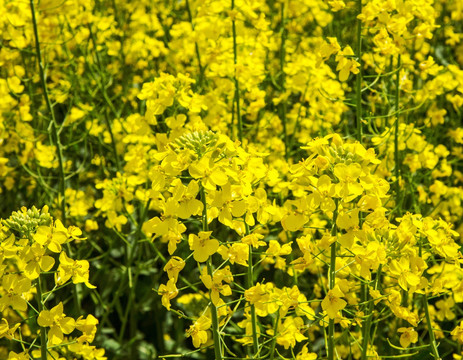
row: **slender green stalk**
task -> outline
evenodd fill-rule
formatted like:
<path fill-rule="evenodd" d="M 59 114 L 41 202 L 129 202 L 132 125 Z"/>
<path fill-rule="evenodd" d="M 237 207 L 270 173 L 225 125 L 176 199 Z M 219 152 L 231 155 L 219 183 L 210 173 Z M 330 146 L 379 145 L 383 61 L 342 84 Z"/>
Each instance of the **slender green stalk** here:
<path fill-rule="evenodd" d="M 367 314 L 367 318 L 364 326 L 363 327 L 363 336 L 362 351 L 361 360 L 367 360 L 367 355 L 370 338 L 371 327 L 372 323 L 374 302 L 372 299 L 368 304 L 366 312 Z M 377 273 L 375 281 L 374 290 L 377 290 L 379 282 L 381 276 L 382 266 L 380 263 Z M 365 297 L 366 302 L 368 299 L 368 292 Z"/>
<path fill-rule="evenodd" d="M 52 104 L 50 100 L 46 83 L 46 77 L 41 53 L 37 22 L 35 10 L 34 1 L 30 0 L 30 6 L 32 18 L 32 22 L 35 40 L 36 55 L 39 69 L 40 81 L 48 111 L 50 113 L 51 119 L 50 125 L 53 137 L 56 144 L 57 153 L 59 165 L 60 178 L 59 185 L 59 190 L 61 198 L 61 208 L 63 224 L 66 224 L 66 210 L 65 183 L 66 179 L 65 174 L 62 147 L 58 132 L 56 119 Z"/>
<path fill-rule="evenodd" d="M 399 143 L 398 137 L 399 139 L 399 117 L 400 95 L 400 74 L 401 58 L 399 53 L 397 62 L 398 72 L 397 70 L 395 81 L 396 79 L 395 100 L 395 112 L 397 113 L 395 122 L 394 141 L 394 151 L 395 173 L 396 180 L 395 184 L 396 208 L 400 211 L 399 206 L 398 208 L 400 193 L 400 182 L 399 184 L 400 173 L 399 147 L 398 145 Z"/>
<path fill-rule="evenodd" d="M 296 120 L 295 123 L 293 132 L 289 138 L 288 145 L 288 146 L 291 150 L 295 141 L 295 138 L 300 125 L 301 116 L 301 112 L 306 96 L 310 81 L 310 76 L 305 87 L 304 92 L 301 96 L 299 102 L 299 107 Z"/>
<path fill-rule="evenodd" d="M 139 274 L 139 269 L 137 265 L 136 269 L 135 274 L 132 279 L 132 269 L 134 257 L 135 253 L 137 253 L 138 244 L 135 240 L 134 243 L 127 244 L 126 253 L 127 253 L 126 272 L 127 280 L 130 291 L 128 297 L 128 302 L 125 309 L 119 334 L 119 343 L 123 344 L 122 343 L 127 325 L 129 320 L 133 322 L 135 316 L 134 311 L 135 295 L 135 291 Z M 131 315 L 130 320 L 129 318 L 129 314 Z"/>
<path fill-rule="evenodd" d="M 330 261 L 329 274 L 329 290 L 331 290 L 335 287 L 336 265 L 336 251 L 337 241 L 335 241 L 330 245 L 331 249 Z M 334 319 L 329 319 L 327 349 L 327 356 L 328 360 L 334 360 L 334 353 L 335 349 L 334 342 L 334 327 L 335 329 Z M 333 237 L 337 235 L 337 227 L 336 222 L 338 214 L 338 199 L 336 199 L 336 206 L 335 210 L 333 214 L 333 221 L 331 233 Z"/>
<path fill-rule="evenodd" d="M 253 347 L 254 355 L 258 355 L 259 347 L 257 333 L 257 318 L 255 310 L 255 307 L 252 303 L 251 308 L 251 315 L 252 329 Z M 248 289 L 254 286 L 253 262 L 252 255 L 252 247 L 250 244 L 249 247 L 248 268 L 247 275 L 247 287 Z M 245 222 L 246 235 L 250 234 L 249 227 Z"/>
<path fill-rule="evenodd" d="M 328 360 L 333 360 L 334 358 L 334 326 L 335 328 L 334 319 L 329 319 L 328 333 L 327 356 Z M 330 270 L 333 266 L 335 267 L 336 251 L 336 243 L 331 244 L 331 259 Z M 330 289 L 332 289 L 331 284 L 331 280 L 330 283 Z M 334 265 L 333 264 L 333 258 L 334 260 Z"/>
<path fill-rule="evenodd" d="M 220 336 L 219 331 L 217 310 L 216 306 L 212 303 L 212 296 L 211 299 L 211 303 L 212 327 L 214 346 L 215 360 L 222 360 L 222 354 L 220 342 Z M 205 192 L 203 187 L 201 184 L 200 194 L 203 205 L 202 222 L 203 231 L 208 231 L 207 212 L 207 204 Z M 213 273 L 211 257 L 210 256 L 207 262 L 207 267 L 208 273 L 213 279 Z"/>
<path fill-rule="evenodd" d="M 359 65 L 359 72 L 356 76 L 356 117 L 357 139 L 360 143 L 362 140 L 362 93 L 361 89 L 362 83 L 362 58 L 361 60 L 362 52 L 362 21 L 359 19 L 357 19 L 357 54 Z M 361 14 L 362 10 L 362 0 L 357 0 L 358 14 Z"/>
<path fill-rule="evenodd" d="M 47 335 L 46 328 L 42 327 L 40 327 L 40 333 L 41 343 L 40 347 L 41 353 L 41 358 L 43 359 L 47 359 Z M 39 313 L 43 311 L 44 309 L 43 303 L 42 300 L 42 290 L 41 277 L 39 276 L 37 284 L 37 294 L 38 309 Z"/>
<path fill-rule="evenodd" d="M 279 308 L 276 314 L 276 317 L 274 325 L 274 332 L 273 336 L 274 336 L 271 347 L 270 354 L 270 360 L 273 360 L 274 358 L 275 348 L 276 344 L 276 340 L 278 329 L 278 325 L 280 318 L 280 308 Z"/>
<path fill-rule="evenodd" d="M 33 0 L 30 0 L 30 5 L 35 42 L 36 54 L 39 69 L 40 81 L 46 104 L 49 114 L 50 112 L 51 120 L 49 126 L 51 129 L 52 137 L 56 145 L 56 150 L 58 158 L 59 168 L 59 188 L 61 211 L 62 215 L 61 216 L 63 224 L 66 226 L 67 221 L 66 210 L 66 198 L 65 194 L 66 186 L 66 180 L 62 147 L 55 115 L 51 101 L 48 92 L 46 81 L 45 68 L 42 59 L 36 14 Z M 81 305 L 79 292 L 75 284 L 75 290 L 73 293 L 74 304 L 77 311 L 80 312 Z M 66 244 L 66 248 L 70 256 L 72 256 L 72 251 L 70 244 Z"/>
<path fill-rule="evenodd" d="M 281 7 L 281 37 L 280 60 L 280 83 L 281 91 L 284 95 L 285 91 L 285 74 L 284 70 L 285 58 L 286 53 L 285 50 L 286 30 L 285 27 L 285 2 L 282 2 Z M 288 159 L 290 149 L 289 148 L 289 141 L 287 131 L 287 121 L 286 117 L 287 107 L 286 100 L 283 100 L 280 104 L 280 116 L 282 123 L 283 127 L 285 150 L 285 158 Z"/>
<path fill-rule="evenodd" d="M 430 346 L 432 353 L 433 358 L 436 360 L 440 360 L 439 352 L 438 351 L 436 339 L 434 333 L 430 316 L 428 302 L 427 295 L 425 292 L 423 295 L 423 301 L 424 307 L 427 326 L 430 339 L 431 342 L 429 346 Z"/>
<path fill-rule="evenodd" d="M 199 72 L 198 85 L 202 90 L 202 86 L 204 78 L 204 68 L 202 65 L 201 58 L 197 41 L 195 41 L 195 51 L 198 64 Z M 190 0 L 186 0 L 186 7 L 189 21 L 191 25 L 193 32 L 195 29 L 190 6 L 189 1 Z"/>
<path fill-rule="evenodd" d="M 108 115 L 105 110 L 105 116 L 104 116 L 107 129 L 110 135 L 112 145 L 114 154 L 115 156 L 116 167 L 119 172 L 121 169 L 120 163 L 119 156 L 117 152 L 116 144 L 114 135 L 112 129 L 111 124 L 109 119 L 109 115 Z"/>
<path fill-rule="evenodd" d="M 222 358 L 222 353 L 220 343 L 220 338 L 218 322 L 217 307 L 212 303 L 212 299 L 211 301 L 212 327 L 213 337 L 214 343 L 214 347 L 215 359 L 217 360 L 221 360 Z M 213 278 L 212 262 L 210 257 L 207 262 L 208 275 L 209 274 Z"/>
<path fill-rule="evenodd" d="M 241 143 L 243 142 L 243 127 L 241 114 L 240 109 L 240 97 L 239 82 L 236 74 L 237 56 L 236 25 L 234 17 L 232 19 L 233 48 L 234 56 L 234 72 L 235 94 L 235 100 L 234 100 L 236 108 L 236 114 L 238 125 L 238 138 Z M 231 5 L 231 9 L 233 12 L 235 5 L 234 0 L 232 0 Z"/>
<path fill-rule="evenodd" d="M 107 129 L 110 135 L 112 148 L 115 158 L 117 172 L 121 170 L 119 156 L 117 150 L 114 134 L 112 130 L 111 123 L 108 114 L 105 109 L 104 114 L 104 118 Z M 106 101 L 116 117 L 118 114 L 112 103 L 112 102 L 108 95 L 106 91 L 105 85 L 103 82 L 103 77 L 100 76 L 101 81 L 98 81 L 99 86 L 102 93 L 103 97 Z M 95 54 L 100 73 L 103 73 L 103 67 L 97 50 Z M 96 40 L 92 31 L 90 25 L 88 26 L 90 37 L 93 43 L 95 50 L 97 47 Z"/>
<path fill-rule="evenodd" d="M 124 28 L 125 22 L 123 16 L 124 12 L 119 11 L 117 7 L 116 0 L 112 0 L 112 4 L 114 12 L 114 17 L 119 28 L 122 32 L 124 32 Z M 125 36 L 121 36 L 120 39 L 120 46 L 121 44 L 119 55 L 120 53 L 120 57 L 121 65 L 124 66 L 126 65 L 126 57 L 124 51 L 124 42 Z M 124 75 L 126 74 L 125 72 Z"/>
<path fill-rule="evenodd" d="M 432 355 L 435 360 L 439 360 L 441 359 L 438 352 L 436 339 L 433 331 L 431 319 L 429 311 L 428 300 L 426 291 L 425 291 L 422 298 L 423 298 L 423 304 L 425 312 L 426 322 L 431 342 L 429 346 L 431 347 Z M 423 238 L 420 238 L 419 243 L 418 241 L 419 249 L 419 255 L 421 258 L 422 254 L 422 246 Z"/>
<path fill-rule="evenodd" d="M 202 222 L 203 231 L 207 231 L 209 230 L 207 218 L 207 204 L 206 197 L 205 193 L 204 188 L 201 184 L 200 193 L 200 195 L 202 203 L 203 203 Z"/>

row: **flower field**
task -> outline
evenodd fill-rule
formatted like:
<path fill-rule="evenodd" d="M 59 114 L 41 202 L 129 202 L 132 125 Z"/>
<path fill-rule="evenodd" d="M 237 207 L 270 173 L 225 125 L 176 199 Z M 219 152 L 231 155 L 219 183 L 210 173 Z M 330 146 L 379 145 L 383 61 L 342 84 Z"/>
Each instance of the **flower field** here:
<path fill-rule="evenodd" d="M 94 360 L 217 359 L 374 360 L 378 359 L 453 360 L 463 359 L 463 0 L 0 0 L 0 359 Z"/>

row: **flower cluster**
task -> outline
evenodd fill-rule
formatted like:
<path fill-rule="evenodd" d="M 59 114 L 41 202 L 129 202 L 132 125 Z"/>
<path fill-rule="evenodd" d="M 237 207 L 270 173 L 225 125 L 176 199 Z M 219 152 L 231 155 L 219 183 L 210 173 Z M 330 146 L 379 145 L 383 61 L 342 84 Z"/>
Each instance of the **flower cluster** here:
<path fill-rule="evenodd" d="M 60 289 L 64 287 L 76 286 L 71 284 L 84 284 L 91 289 L 96 288 L 89 283 L 89 264 L 87 260 L 74 260 L 68 256 L 66 250 L 72 241 L 82 241 L 82 231 L 75 226 L 64 227 L 61 221 L 52 219 L 46 206 L 40 210 L 34 207 L 13 212 L 10 217 L 2 221 L 0 246 L 1 250 L 0 266 L 2 282 L 0 304 L 3 322 L 1 336 L 21 343 L 23 352 L 10 351 L 7 359 L 16 359 L 29 358 L 29 352 L 34 357 L 57 357 L 70 353 L 85 359 L 105 360 L 104 351 L 91 345 L 97 330 L 98 321 L 92 314 L 85 317 L 81 315 L 76 318 L 66 316 Z M 72 313 L 83 313 L 77 298 Z M 50 303 L 58 303 L 48 310 Z"/>

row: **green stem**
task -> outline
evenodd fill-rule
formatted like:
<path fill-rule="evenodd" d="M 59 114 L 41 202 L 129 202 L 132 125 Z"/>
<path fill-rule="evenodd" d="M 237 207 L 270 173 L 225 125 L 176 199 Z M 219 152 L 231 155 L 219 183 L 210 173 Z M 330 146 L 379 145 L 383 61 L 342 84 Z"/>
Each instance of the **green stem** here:
<path fill-rule="evenodd" d="M 251 315 L 252 329 L 253 347 L 254 355 L 258 355 L 259 347 L 257 333 L 257 318 L 255 310 L 255 307 L 252 303 L 251 308 Z M 254 286 L 253 283 L 254 276 L 253 271 L 252 247 L 250 244 L 249 247 L 248 267 L 247 278 L 247 285 L 248 289 Z M 249 227 L 245 222 L 246 235 L 250 234 Z"/>
<path fill-rule="evenodd" d="M 426 290 L 425 291 L 423 295 L 423 299 L 426 321 L 431 342 L 429 346 L 431 347 L 432 354 L 435 360 L 439 360 L 441 359 L 438 352 L 436 339 L 435 338 L 432 326 L 431 317 L 430 317 L 428 301 Z M 422 244 L 423 238 L 420 237 L 420 239 L 418 243 L 419 247 L 419 257 L 423 256 L 422 255 Z"/>
<path fill-rule="evenodd" d="M 202 86 L 204 78 L 204 68 L 202 65 L 199 49 L 199 47 L 197 41 L 195 41 L 195 51 L 198 64 L 199 72 L 198 85 L 202 90 Z M 189 1 L 190 0 L 186 0 L 186 7 L 189 21 L 191 25 L 193 32 L 195 29 L 190 6 Z"/>
<path fill-rule="evenodd" d="M 212 325 L 213 339 L 214 343 L 214 347 L 215 359 L 217 360 L 221 360 L 222 358 L 221 348 L 220 343 L 220 338 L 218 322 L 217 308 L 216 307 L 212 302 L 210 299 L 211 303 Z M 207 265 L 208 273 L 211 277 L 212 278 L 213 277 L 212 262 L 210 257 L 207 262 Z"/>
<path fill-rule="evenodd" d="M 56 150 L 58 158 L 59 168 L 59 192 L 61 197 L 60 202 L 62 215 L 61 216 L 63 224 L 66 226 L 67 222 L 66 209 L 66 198 L 65 194 L 66 186 L 66 179 L 62 147 L 55 115 L 51 101 L 48 93 L 48 89 L 46 83 L 46 77 L 40 46 L 40 41 L 34 3 L 33 0 L 30 0 L 30 7 L 31 11 L 33 28 L 35 39 L 35 45 L 41 85 L 44 95 L 46 105 L 51 117 L 51 122 L 50 122 L 52 138 L 56 145 Z M 73 297 L 75 308 L 80 314 L 81 305 L 80 298 L 77 286 L 74 288 Z M 70 256 L 72 256 L 72 250 L 70 244 L 66 243 L 66 248 Z"/>
<path fill-rule="evenodd" d="M 40 347 L 41 353 L 41 358 L 43 359 L 47 359 L 47 337 L 46 328 L 42 327 L 40 327 L 40 331 L 41 343 Z M 42 287 L 41 280 L 40 276 L 39 276 L 37 284 L 37 294 L 38 309 L 39 313 L 43 311 L 44 309 L 43 303 L 42 300 Z"/>
<path fill-rule="evenodd" d="M 274 339 L 273 337 L 270 353 L 270 360 L 273 360 L 274 358 L 275 348 L 276 344 L 276 340 L 278 328 L 279 318 L 280 320 L 280 308 L 279 308 L 276 314 L 276 317 L 274 325 L 274 335 L 273 333 Z"/>
<path fill-rule="evenodd" d="M 430 339 L 431 341 L 430 345 L 433 357 L 436 360 L 440 360 L 439 352 L 438 352 L 436 339 L 434 333 L 432 326 L 429 310 L 427 295 L 428 294 L 424 293 L 423 298 L 425 312 L 426 320 L 427 325 Z"/>
<path fill-rule="evenodd" d="M 126 251 L 128 260 L 126 264 L 126 275 L 127 283 L 129 290 L 128 302 L 125 309 L 119 334 L 119 342 L 121 345 L 125 334 L 126 328 L 129 320 L 131 322 L 135 321 L 134 307 L 137 282 L 140 270 L 138 266 L 136 267 L 135 274 L 132 279 L 132 266 L 134 258 L 135 253 L 137 253 L 138 243 L 134 240 L 134 244 L 130 243 L 130 247 L 128 244 Z M 129 314 L 131 315 L 129 319 Z"/>
<path fill-rule="evenodd" d="M 359 19 L 357 19 L 357 55 L 359 64 L 360 64 L 359 68 L 359 72 L 356 77 L 356 121 L 357 135 L 357 139 L 360 143 L 362 140 L 362 96 L 361 92 L 362 78 L 362 61 L 361 57 L 362 53 L 362 21 Z M 362 12 L 362 0 L 357 0 L 358 12 L 356 13 L 361 14 Z"/>
<path fill-rule="evenodd" d="M 117 171 L 121 171 L 119 156 L 117 150 L 115 138 L 113 133 L 109 116 L 105 109 L 104 114 L 105 124 L 111 139 L 111 144 L 113 152 L 115 157 L 116 167 Z M 119 115 L 113 105 L 111 100 L 108 95 L 106 91 L 105 85 L 103 81 L 103 77 L 100 76 L 98 83 L 104 99 L 105 99 L 115 116 Z M 91 24 L 88 27 L 91 39 L 95 50 L 97 47 L 97 45 L 95 37 L 91 29 Z M 97 50 L 95 54 L 98 66 L 101 74 L 103 74 L 103 67 Z"/>
<path fill-rule="evenodd" d="M 218 320 L 217 309 L 215 305 L 212 301 L 212 297 L 210 295 L 212 322 L 212 327 L 214 346 L 215 360 L 222 360 L 222 353 L 220 343 L 220 336 L 219 331 Z M 200 194 L 203 205 L 202 221 L 203 231 L 208 231 L 207 212 L 207 203 L 204 188 L 201 184 Z M 208 273 L 213 280 L 213 276 L 212 261 L 210 256 L 207 262 L 207 267 Z"/>
<path fill-rule="evenodd" d="M 372 298 L 368 304 L 366 314 L 367 312 L 367 317 L 366 322 L 363 329 L 363 336 L 362 351 L 361 360 L 367 360 L 367 354 L 370 338 L 371 327 L 373 315 L 373 310 L 374 302 Z M 380 263 L 377 273 L 375 281 L 374 289 L 377 290 L 379 284 L 379 280 L 381 276 L 382 266 Z M 365 300 L 366 302 L 368 299 L 368 293 L 366 293 Z"/>
<path fill-rule="evenodd" d="M 400 175 L 400 171 L 399 148 L 399 116 L 400 94 L 400 75 L 401 57 L 399 54 L 397 62 L 398 70 L 396 74 L 395 105 L 395 109 L 397 116 L 395 123 L 394 140 L 394 153 L 395 171 L 395 175 L 396 179 L 395 186 L 396 208 L 400 211 L 399 206 L 398 208 L 400 193 L 400 185 L 399 181 Z"/>
<path fill-rule="evenodd" d="M 239 83 L 238 79 L 236 75 L 237 55 L 236 29 L 235 21 L 233 16 L 232 23 L 233 44 L 234 60 L 234 73 L 235 93 L 235 97 L 236 113 L 238 125 L 238 138 L 241 143 L 243 142 L 243 127 L 241 114 L 240 109 L 240 96 Z M 232 0 L 231 5 L 231 9 L 234 10 L 235 5 L 234 0 Z"/>
<path fill-rule="evenodd" d="M 110 135 L 113 152 L 115 156 L 116 167 L 119 172 L 121 169 L 119 157 L 117 150 L 115 137 L 114 136 L 109 118 L 109 116 L 105 110 L 105 116 L 104 116 L 107 129 Z"/>
<path fill-rule="evenodd" d="M 330 245 L 331 249 L 330 263 L 329 272 L 329 290 L 331 290 L 335 287 L 336 265 L 336 251 L 337 241 L 335 241 Z M 335 328 L 334 319 L 329 319 L 328 333 L 327 346 L 327 356 L 328 360 L 334 360 L 334 352 L 335 348 L 334 343 L 334 332 Z M 333 221 L 331 235 L 336 237 L 337 233 L 337 227 L 336 222 L 338 214 L 338 199 L 336 199 L 336 206 L 335 210 L 333 214 Z"/>
<path fill-rule="evenodd" d="M 285 1 L 281 5 L 281 37 L 280 60 L 280 83 L 281 91 L 284 95 L 285 91 L 285 74 L 284 70 L 285 58 L 285 41 L 286 37 L 285 22 Z M 285 150 L 285 158 L 288 159 L 289 153 L 289 141 L 287 131 L 287 121 L 286 117 L 287 107 L 286 100 L 283 100 L 280 104 L 280 116 L 282 123 L 283 127 Z"/>
<path fill-rule="evenodd" d="M 55 115 L 51 101 L 49 97 L 46 81 L 46 77 L 41 53 L 37 22 L 34 3 L 33 0 L 30 0 L 30 7 L 31 11 L 33 28 L 35 39 L 35 45 L 41 85 L 44 95 L 46 105 L 51 117 L 51 121 L 50 123 L 52 132 L 56 146 L 59 165 L 60 179 L 59 186 L 61 197 L 61 208 L 63 224 L 66 225 L 66 209 L 65 186 L 65 175 L 62 148 L 57 128 L 57 124 Z"/>
<path fill-rule="evenodd" d="M 207 218 L 207 204 L 206 197 L 204 189 L 204 188 L 201 184 L 200 192 L 201 200 L 203 204 L 202 221 L 202 225 L 203 231 L 207 231 L 209 230 Z"/>

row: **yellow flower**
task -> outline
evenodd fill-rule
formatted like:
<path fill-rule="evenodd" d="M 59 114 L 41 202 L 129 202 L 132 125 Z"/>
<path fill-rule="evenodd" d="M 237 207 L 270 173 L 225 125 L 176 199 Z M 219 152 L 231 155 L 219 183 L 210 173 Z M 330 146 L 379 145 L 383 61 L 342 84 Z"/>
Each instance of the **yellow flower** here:
<path fill-rule="evenodd" d="M 436 316 L 438 320 L 443 321 L 446 319 L 451 320 L 455 319 L 456 315 L 455 314 L 452 310 L 455 305 L 455 301 L 450 297 L 446 298 L 448 299 L 442 299 L 436 302 L 436 306 L 439 310 L 436 312 Z"/>
<path fill-rule="evenodd" d="M 356 163 L 352 163 L 348 165 L 341 163 L 335 165 L 334 170 L 334 175 L 338 178 L 339 182 L 335 187 L 337 195 L 344 199 L 345 202 L 348 202 L 352 200 L 356 197 L 362 194 L 363 188 L 359 182 L 357 181 L 362 173 L 362 169 L 360 165 Z"/>
<path fill-rule="evenodd" d="M 251 345 L 253 342 L 253 326 L 251 316 L 249 310 L 249 308 L 245 308 L 245 312 L 244 313 L 245 319 L 237 323 L 237 325 L 241 328 L 245 329 L 245 334 L 242 338 L 238 338 L 235 340 L 244 345 Z M 260 338 L 261 334 L 260 327 L 257 327 L 256 330 L 257 334 L 257 338 Z"/>
<path fill-rule="evenodd" d="M 241 240 L 243 243 L 251 246 L 255 248 L 257 248 L 261 246 L 265 246 L 266 244 L 266 242 L 260 240 L 264 238 L 264 236 L 263 235 L 256 233 L 252 233 L 254 234 L 251 234 L 244 236 Z"/>
<path fill-rule="evenodd" d="M 75 226 L 69 226 L 67 230 L 68 237 L 73 238 L 71 239 L 79 241 L 85 240 L 87 239 L 83 237 L 79 237 L 82 235 L 82 230 L 79 228 Z"/>
<path fill-rule="evenodd" d="M 296 346 L 296 342 L 300 342 L 305 340 L 308 338 L 302 334 L 301 331 L 304 327 L 304 322 L 302 318 L 298 317 L 292 318 L 294 317 L 287 317 L 278 329 L 277 338 L 276 337 L 277 344 L 282 345 L 286 349 Z"/>
<path fill-rule="evenodd" d="M 406 327 L 402 327 L 397 330 L 397 331 L 402 334 L 400 337 L 400 343 L 402 347 L 406 348 L 412 343 L 416 343 L 418 340 L 418 333 L 415 331 L 413 327 L 405 328 Z"/>
<path fill-rule="evenodd" d="M 410 264 L 410 259 L 402 257 L 399 261 L 393 259 L 391 262 L 389 272 L 390 270 L 391 275 L 394 275 L 398 277 L 398 283 L 403 290 L 408 291 L 410 286 L 414 290 L 420 283 L 421 279 L 419 275 L 414 272 Z"/>
<path fill-rule="evenodd" d="M 267 316 L 270 313 L 274 313 L 278 310 L 281 303 L 277 298 L 273 298 L 274 289 L 274 285 L 271 283 L 262 284 L 258 283 L 256 285 L 246 290 L 244 294 L 245 298 L 250 304 L 255 306 L 256 314 L 261 317 Z"/>
<path fill-rule="evenodd" d="M 73 352 L 74 353 L 84 356 L 86 358 L 96 360 L 105 360 L 108 358 L 103 355 L 105 354 L 105 350 L 103 349 L 99 349 L 84 342 L 73 342 L 75 343 L 70 343 L 68 346 L 69 350 Z"/>
<path fill-rule="evenodd" d="M 211 326 L 212 322 L 211 319 L 204 315 L 203 315 L 195 321 L 193 325 L 192 324 L 186 333 L 187 337 L 192 337 L 193 345 L 197 348 L 206 343 L 208 338 L 208 330 Z"/>
<path fill-rule="evenodd" d="M 60 264 L 58 268 L 58 271 L 55 275 L 55 280 L 58 286 L 66 283 L 71 277 L 74 284 L 83 283 L 89 288 L 97 288 L 89 283 L 89 264 L 87 260 L 74 260 L 68 257 L 64 251 L 62 251 L 59 257 Z"/>
<path fill-rule="evenodd" d="M 360 64 L 353 59 L 354 53 L 350 46 L 346 46 L 343 50 L 338 53 L 335 60 L 339 63 L 336 69 L 339 73 L 339 80 L 343 82 L 347 80 L 351 71 L 354 74 L 358 74 L 360 70 L 359 69 Z"/>
<path fill-rule="evenodd" d="M 0 299 L 0 311 L 4 311 L 6 307 L 10 306 L 14 309 L 21 311 L 26 311 L 27 307 L 27 303 L 23 295 L 31 290 L 31 280 L 21 275 L 15 274 L 9 274 L 3 276 L 2 283 L 3 290 L 5 293 Z"/>
<path fill-rule="evenodd" d="M 168 241 L 168 250 L 169 254 L 173 254 L 177 250 L 177 245 L 182 239 L 181 234 L 186 231 L 186 226 L 184 225 L 176 219 L 169 216 L 170 217 L 162 217 L 162 219 L 155 217 L 151 219 L 143 224 L 142 230 L 147 233 L 154 233 L 156 237 L 161 236 Z"/>
<path fill-rule="evenodd" d="M 23 273 L 31 280 L 38 278 L 40 274 L 41 270 L 45 272 L 50 270 L 53 266 L 55 264 L 55 260 L 51 256 L 45 255 L 46 249 L 38 243 L 34 243 L 27 249 L 24 255 L 24 259 L 27 263 Z"/>
<path fill-rule="evenodd" d="M 178 290 L 176 286 L 175 278 L 171 278 L 167 283 L 166 285 L 162 284 L 160 286 L 158 290 L 158 295 L 159 293 L 162 297 L 162 305 L 166 307 L 168 311 L 169 309 L 170 311 L 171 303 L 170 305 L 170 300 L 174 298 L 178 295 Z"/>
<path fill-rule="evenodd" d="M 30 357 L 27 351 L 26 351 L 19 353 L 15 353 L 14 351 L 10 351 L 8 356 L 8 360 L 29 360 L 30 358 Z"/>
<path fill-rule="evenodd" d="M 55 155 L 56 153 L 56 146 L 52 146 L 44 145 L 39 140 L 36 144 L 36 148 L 34 150 L 35 156 L 38 162 L 41 167 L 50 168 L 54 168 L 58 167 L 58 162 Z"/>
<path fill-rule="evenodd" d="M 454 328 L 451 333 L 452 337 L 458 341 L 461 345 L 463 342 L 463 321 L 461 321 L 459 325 Z"/>
<path fill-rule="evenodd" d="M 63 303 L 61 302 L 50 310 L 45 310 L 41 311 L 37 319 L 38 325 L 42 327 L 50 327 L 50 330 L 48 332 L 48 341 L 50 345 L 57 345 L 62 342 L 64 337 L 63 334 L 70 334 L 75 328 L 75 320 L 70 317 L 66 317 L 63 311 Z"/>
<path fill-rule="evenodd" d="M 219 246 L 219 242 L 215 239 L 210 239 L 211 231 L 207 232 L 201 231 L 198 235 L 192 234 L 189 235 L 189 240 L 190 249 L 194 251 L 193 256 L 196 261 L 200 262 L 204 262 L 213 254 L 218 250 Z"/>
<path fill-rule="evenodd" d="M 297 354 L 296 359 L 297 360 L 316 360 L 317 358 L 317 354 L 312 352 L 310 352 L 309 354 L 307 345 L 308 344 L 304 345 L 301 351 Z"/>
<path fill-rule="evenodd" d="M 295 232 L 301 229 L 309 220 L 309 216 L 307 216 L 305 212 L 303 212 L 305 205 L 300 199 L 298 201 L 302 206 L 295 211 L 290 211 L 286 216 L 282 218 L 281 223 L 283 228 L 287 231 Z"/>
<path fill-rule="evenodd" d="M 216 190 L 216 186 L 222 186 L 226 185 L 228 181 L 228 177 L 224 170 L 217 166 L 211 166 L 211 157 L 204 156 L 198 161 L 193 162 L 189 167 L 189 172 L 191 176 L 195 179 L 201 179 L 201 183 L 204 188 L 208 190 Z"/>
<path fill-rule="evenodd" d="M 57 352 L 50 349 L 47 349 L 47 359 L 45 360 L 66 360 L 64 357 L 60 356 Z M 41 355 L 41 350 L 33 350 L 32 353 L 33 358 L 36 359 L 43 359 Z"/>
<path fill-rule="evenodd" d="M 297 316 L 304 316 L 311 320 L 315 319 L 315 313 L 313 309 L 308 305 L 307 299 L 304 294 L 301 294 L 297 286 L 295 285 L 291 288 L 283 287 L 281 295 L 278 300 L 281 302 L 280 313 L 281 318 L 285 316 L 289 310 L 295 309 Z"/>
<path fill-rule="evenodd" d="M 318 55 L 319 59 L 317 63 L 317 67 L 319 67 L 321 63 L 322 62 L 328 60 L 331 56 L 332 55 L 338 53 L 341 49 L 340 45 L 338 43 L 337 39 L 333 37 L 328 37 L 328 42 L 324 42 L 320 48 Z"/>
<path fill-rule="evenodd" d="M 314 205 L 311 205 L 315 208 L 320 207 L 321 210 L 325 212 L 331 212 L 335 210 L 335 203 L 333 197 L 335 194 L 335 186 L 331 183 L 331 179 L 327 175 L 323 175 L 317 180 L 317 185 L 314 192 L 308 196 L 308 201 Z"/>
<path fill-rule="evenodd" d="M 331 7 L 331 9 L 334 13 L 335 12 L 339 11 L 345 8 L 346 6 L 345 2 L 341 0 L 329 0 L 328 3 Z"/>
<path fill-rule="evenodd" d="M 91 343 L 94 339 L 97 330 L 97 326 L 99 322 L 94 316 L 90 314 L 84 320 L 83 316 L 81 316 L 77 319 L 76 324 L 76 328 L 84 334 L 78 338 L 79 343 L 80 342 L 86 342 Z"/>
<path fill-rule="evenodd" d="M 167 126 L 171 129 L 179 129 L 183 127 L 185 122 L 187 118 L 185 114 L 180 114 L 174 117 L 174 116 L 167 117 L 165 120 Z"/>
<path fill-rule="evenodd" d="M 247 262 L 249 257 L 249 246 L 245 244 L 241 243 L 233 243 L 230 247 L 223 245 L 219 247 L 218 252 L 224 260 L 229 260 L 231 264 L 237 263 L 244 266 L 248 266 Z"/>
<path fill-rule="evenodd" d="M 176 215 L 180 218 L 187 219 L 193 215 L 200 215 L 203 210 L 203 204 L 200 200 L 196 199 L 196 197 L 199 191 L 199 185 L 197 181 L 192 180 L 187 186 L 183 185 L 179 178 L 173 181 L 173 189 L 171 190 L 173 198 L 173 200 L 178 201 L 176 212 Z"/>
<path fill-rule="evenodd" d="M 4 323 L 0 324 L 0 338 L 6 337 L 7 339 L 12 340 L 17 329 L 21 324 L 19 323 L 15 324 L 14 326 L 10 328 L 7 319 L 3 318 L 1 321 Z"/>
<path fill-rule="evenodd" d="M 55 226 L 38 226 L 36 233 L 33 237 L 34 240 L 41 245 L 47 247 L 51 251 L 57 253 L 61 252 L 62 244 L 66 243 L 68 238 L 67 231 L 62 224 L 58 219 L 55 223 Z"/>
<path fill-rule="evenodd" d="M 226 284 L 223 284 L 223 281 L 230 283 L 233 279 L 228 266 L 223 270 L 218 270 L 214 273 L 212 277 L 207 272 L 207 267 L 204 267 L 200 278 L 203 283 L 210 291 L 210 295 L 212 303 L 217 306 L 220 300 L 220 294 L 227 296 L 232 294 L 230 286 Z"/>
<path fill-rule="evenodd" d="M 382 244 L 376 241 L 370 241 L 366 247 L 362 246 L 355 246 L 352 250 L 356 257 L 356 261 L 360 266 L 360 275 L 369 280 L 371 279 L 371 275 L 370 270 L 376 270 L 380 264 L 384 264 L 387 262 L 386 249 Z M 370 291 L 376 291 L 375 289 Z"/>
<path fill-rule="evenodd" d="M 344 295 L 342 291 L 341 291 L 337 285 L 333 289 L 329 290 L 326 296 L 321 304 L 323 309 L 328 315 L 330 319 L 334 319 L 336 316 L 338 311 L 342 310 L 347 304 L 345 300 L 341 299 Z"/>
<path fill-rule="evenodd" d="M 265 253 L 266 258 L 264 259 L 268 263 L 272 263 L 276 262 L 277 268 L 281 268 L 282 264 L 284 268 L 285 260 L 280 256 L 285 256 L 291 254 L 292 250 L 291 243 L 288 243 L 281 246 L 279 242 L 275 240 L 269 240 L 269 246 Z"/>
<path fill-rule="evenodd" d="M 175 279 L 175 283 L 177 281 L 179 272 L 183 269 L 185 265 L 185 261 L 181 258 L 177 256 L 173 256 L 166 264 L 163 269 L 168 275 L 169 279 Z"/>

